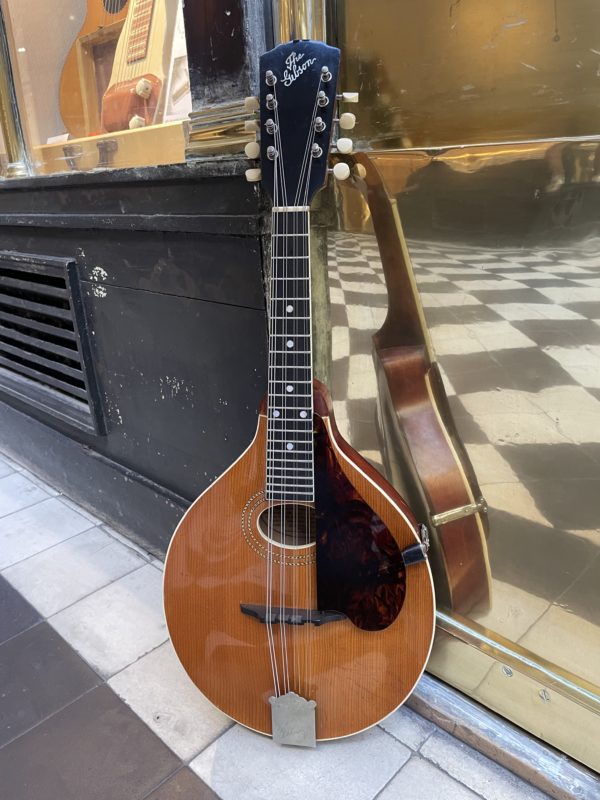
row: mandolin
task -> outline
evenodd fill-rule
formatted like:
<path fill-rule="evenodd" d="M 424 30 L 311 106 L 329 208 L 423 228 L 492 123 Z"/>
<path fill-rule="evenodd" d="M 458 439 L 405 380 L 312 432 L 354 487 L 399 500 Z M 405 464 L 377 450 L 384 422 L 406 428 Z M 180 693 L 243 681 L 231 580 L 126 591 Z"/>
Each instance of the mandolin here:
<path fill-rule="evenodd" d="M 260 149 L 263 184 L 272 200 L 268 394 L 260 410 L 255 438 L 238 460 L 194 502 L 177 527 L 168 550 L 164 575 L 164 601 L 167 624 L 176 653 L 192 681 L 213 704 L 238 722 L 283 744 L 314 746 L 316 741 L 347 736 L 376 724 L 402 704 L 421 676 L 433 642 L 435 603 L 424 532 L 399 494 L 339 434 L 326 388 L 313 378 L 310 273 L 309 202 L 325 183 L 334 117 L 339 50 L 319 42 L 299 40 L 278 46 L 260 58 Z M 336 177 L 348 178 L 349 166 L 335 167 Z"/>
<path fill-rule="evenodd" d="M 95 109 L 90 107 L 94 104 L 88 97 L 88 78 L 85 67 L 86 62 L 85 53 L 98 47 L 98 57 L 103 48 L 109 46 L 119 33 L 128 11 L 128 0 L 88 0 L 86 17 L 78 34 L 66 57 L 61 76 L 59 91 L 60 112 L 67 131 L 74 137 L 84 137 L 93 133 L 91 120 L 95 117 Z M 101 77 L 95 68 L 92 83 L 97 84 Z"/>

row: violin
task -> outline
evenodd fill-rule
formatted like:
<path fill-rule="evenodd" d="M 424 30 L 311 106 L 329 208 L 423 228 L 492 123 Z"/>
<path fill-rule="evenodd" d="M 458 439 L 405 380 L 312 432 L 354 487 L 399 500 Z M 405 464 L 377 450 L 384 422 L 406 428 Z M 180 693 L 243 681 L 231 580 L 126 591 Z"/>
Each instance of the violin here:
<path fill-rule="evenodd" d="M 270 279 L 268 393 L 259 412 L 255 439 L 237 460 L 193 503 L 177 527 L 168 550 L 164 573 L 164 606 L 169 633 L 179 659 L 192 681 L 213 704 L 242 725 L 273 737 L 277 743 L 302 746 L 359 732 L 381 721 L 403 703 L 421 676 L 430 652 L 434 633 L 435 603 L 425 533 L 398 492 L 339 435 L 326 386 L 313 379 L 310 271 L 310 202 L 325 182 L 335 116 L 339 50 L 318 41 L 298 40 L 275 47 L 260 58 L 260 156 L 263 186 L 271 200 L 271 274 Z M 349 166 L 335 167 L 337 178 L 348 178 Z M 248 179 L 260 177 L 254 168 Z"/>

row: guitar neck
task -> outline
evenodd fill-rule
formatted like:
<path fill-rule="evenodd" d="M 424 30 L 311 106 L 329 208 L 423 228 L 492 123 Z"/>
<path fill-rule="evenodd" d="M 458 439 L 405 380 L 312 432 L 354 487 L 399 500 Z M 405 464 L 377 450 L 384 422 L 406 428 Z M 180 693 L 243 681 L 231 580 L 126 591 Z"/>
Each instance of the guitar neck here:
<path fill-rule="evenodd" d="M 128 33 L 127 44 L 127 64 L 132 64 L 141 60 L 145 59 L 147 54 L 155 0 L 134 0 L 134 4 L 131 14 L 131 22 Z"/>
<path fill-rule="evenodd" d="M 272 218 L 272 263 L 270 289 L 267 461 L 267 498 L 311 503 L 314 499 L 314 447 L 313 436 L 312 353 L 309 210 L 307 206 L 289 207 L 273 207 Z"/>

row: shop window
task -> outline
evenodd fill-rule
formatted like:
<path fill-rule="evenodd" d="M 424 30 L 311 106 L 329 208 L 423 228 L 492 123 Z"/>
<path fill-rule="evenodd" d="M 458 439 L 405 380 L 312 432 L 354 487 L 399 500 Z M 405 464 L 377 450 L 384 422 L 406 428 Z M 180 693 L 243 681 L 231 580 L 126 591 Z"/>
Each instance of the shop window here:
<path fill-rule="evenodd" d="M 110 167 L 144 166 L 183 162 L 185 158 L 184 121 L 192 110 L 181 0 L 55 0 L 51 4 L 40 0 L 3 0 L 2 6 L 6 24 L 20 109 L 34 172 L 39 174 Z"/>

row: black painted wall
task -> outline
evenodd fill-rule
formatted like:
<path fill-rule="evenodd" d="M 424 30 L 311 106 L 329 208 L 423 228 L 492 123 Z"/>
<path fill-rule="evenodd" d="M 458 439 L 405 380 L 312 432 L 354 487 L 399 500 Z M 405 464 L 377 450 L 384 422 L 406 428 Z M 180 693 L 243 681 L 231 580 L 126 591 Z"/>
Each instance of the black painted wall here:
<path fill-rule="evenodd" d="M 4 447 L 96 513 L 157 552 L 165 551 L 172 529 L 188 504 L 237 457 L 253 437 L 258 405 L 266 385 L 266 325 L 257 190 L 243 178 L 246 163 L 231 157 L 175 167 L 12 181 L 0 190 L 0 249 L 75 258 L 80 281 L 85 320 L 106 434 L 98 436 L 57 421 L 53 416 L 3 394 L 0 371 L 0 447 Z"/>

